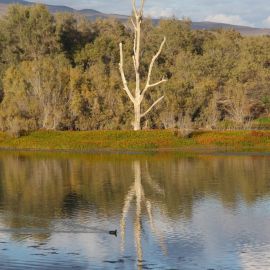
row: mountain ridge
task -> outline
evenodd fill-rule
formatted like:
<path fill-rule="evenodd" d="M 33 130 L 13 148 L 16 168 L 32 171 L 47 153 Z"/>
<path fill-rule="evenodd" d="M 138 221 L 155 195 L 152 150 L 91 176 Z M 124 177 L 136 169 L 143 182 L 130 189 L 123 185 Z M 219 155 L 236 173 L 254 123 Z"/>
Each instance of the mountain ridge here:
<path fill-rule="evenodd" d="M 192 30 L 206 30 L 229 29 L 234 29 L 239 32 L 243 35 L 251 36 L 251 35 L 255 36 L 264 35 L 270 35 L 270 29 L 266 28 L 258 28 L 246 26 L 236 25 L 221 23 L 202 21 L 204 22 L 192 22 Z M 86 17 L 91 20 L 95 20 L 98 18 L 107 18 L 112 17 L 124 21 L 130 17 L 126 15 L 114 14 L 108 14 L 92 9 L 83 9 L 79 10 L 63 5 L 52 5 L 44 4 L 52 13 L 63 12 L 80 14 Z M 24 5 L 32 5 L 36 3 L 23 0 L 0 0 L 0 15 L 6 14 L 8 7 L 8 5 L 16 3 Z"/>

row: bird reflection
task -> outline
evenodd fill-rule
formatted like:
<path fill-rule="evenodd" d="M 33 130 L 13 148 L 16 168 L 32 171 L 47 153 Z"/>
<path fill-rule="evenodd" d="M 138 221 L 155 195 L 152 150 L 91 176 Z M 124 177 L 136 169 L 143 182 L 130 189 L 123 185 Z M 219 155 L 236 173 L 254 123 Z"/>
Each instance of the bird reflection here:
<path fill-rule="evenodd" d="M 158 238 L 161 248 L 165 254 L 167 254 L 167 250 L 162 234 L 160 233 L 155 225 L 152 212 L 152 204 L 151 200 L 147 198 L 145 194 L 144 189 L 142 182 L 142 170 L 141 161 L 137 160 L 133 162 L 134 179 L 134 183 L 130 188 L 125 198 L 124 205 L 122 210 L 121 227 L 121 249 L 123 253 L 125 249 L 126 231 L 126 221 L 127 217 L 132 201 L 135 200 L 135 206 L 136 208 L 133 226 L 134 228 L 135 248 L 136 248 L 138 264 L 138 269 L 142 269 L 143 256 L 142 243 L 142 209 L 144 205 L 146 208 L 149 220 L 150 227 L 154 235 Z M 154 182 L 150 174 L 147 161 L 144 167 L 144 178 L 154 192 L 160 194 L 164 195 L 164 191 L 158 184 Z"/>

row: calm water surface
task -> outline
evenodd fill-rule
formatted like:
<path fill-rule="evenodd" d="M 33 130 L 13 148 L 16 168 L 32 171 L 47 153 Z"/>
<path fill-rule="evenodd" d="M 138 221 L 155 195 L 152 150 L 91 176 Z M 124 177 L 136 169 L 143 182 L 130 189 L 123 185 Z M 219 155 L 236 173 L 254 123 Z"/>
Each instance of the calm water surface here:
<path fill-rule="evenodd" d="M 136 155 L 80 155 L 60 154 L 0 153 L 0 269 L 181 269 L 185 270 L 218 269 L 255 269 L 270 269 L 270 156 L 212 156 L 182 157 L 176 154 Z M 107 232 L 118 229 L 118 236 L 111 235 Z"/>

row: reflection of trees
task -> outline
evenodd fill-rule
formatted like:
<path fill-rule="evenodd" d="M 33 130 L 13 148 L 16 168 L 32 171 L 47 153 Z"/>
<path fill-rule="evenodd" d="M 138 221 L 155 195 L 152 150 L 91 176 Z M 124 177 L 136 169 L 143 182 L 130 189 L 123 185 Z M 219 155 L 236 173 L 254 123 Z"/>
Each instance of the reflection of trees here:
<path fill-rule="evenodd" d="M 90 207 L 98 213 L 102 213 L 103 218 L 118 213 L 117 205 L 120 210 L 121 194 L 124 194 L 123 189 L 130 184 L 126 180 L 130 174 L 131 169 L 129 163 L 114 162 L 112 158 L 107 159 L 99 156 L 91 157 L 73 158 L 69 155 L 62 157 L 62 156 L 19 154 L 10 154 L 0 155 L 0 188 L 3 192 L 0 198 L 4 207 L 3 223 L 10 228 L 35 227 L 41 227 L 45 228 L 51 226 L 51 220 L 79 216 L 82 209 Z"/>
<path fill-rule="evenodd" d="M 124 204 L 122 212 L 121 223 L 121 237 L 122 242 L 121 244 L 122 252 L 124 251 L 125 241 L 126 225 L 126 221 L 129 209 L 131 205 L 132 200 L 135 199 L 136 204 L 136 208 L 134 224 L 134 230 L 135 244 L 137 252 L 137 256 L 139 264 L 139 268 L 141 269 L 141 265 L 140 265 L 143 260 L 142 242 L 142 207 L 144 203 L 147 210 L 152 231 L 157 235 L 160 240 L 162 238 L 154 224 L 152 212 L 152 205 L 151 201 L 147 198 L 145 194 L 144 189 L 142 182 L 142 176 L 141 161 L 137 160 L 133 162 L 134 178 L 134 183 L 132 185 L 125 198 Z M 159 193 L 164 191 L 160 188 L 157 184 L 153 182 L 149 173 L 147 162 L 146 164 L 146 177 L 151 186 Z M 163 241 L 160 241 L 162 247 L 164 247 Z"/>
<path fill-rule="evenodd" d="M 248 156 L 218 156 L 206 157 L 195 158 L 176 158 L 170 161 L 161 159 L 156 162 L 152 162 L 150 168 L 150 172 L 157 176 L 158 180 L 165 188 L 166 202 L 165 206 L 169 215 L 179 215 L 179 211 L 186 217 L 190 217 L 192 213 L 192 209 L 195 201 L 208 196 L 213 196 L 221 200 L 226 207 L 235 207 L 239 199 L 243 199 L 248 204 L 253 203 L 262 196 L 270 194 L 269 183 L 269 177 L 268 168 L 270 164 L 270 157 Z"/>
<path fill-rule="evenodd" d="M 179 218 L 179 215 L 190 218 L 195 201 L 210 195 L 219 198 L 226 207 L 235 207 L 240 197 L 247 203 L 253 203 L 262 196 L 270 194 L 269 181 L 269 173 L 270 157 L 228 157 L 220 156 L 212 157 L 182 158 L 172 154 L 168 155 L 159 154 L 151 156 L 113 155 L 78 155 L 72 156 L 68 154 L 5 154 L 0 154 L 0 204 L 5 211 L 11 213 L 4 218 L 5 224 L 10 227 L 40 226 L 44 227 L 50 225 L 52 219 L 77 216 L 83 208 L 95 209 L 96 213 L 104 218 L 118 215 L 122 212 L 125 219 L 132 200 L 136 198 L 137 217 L 142 215 L 142 206 L 145 206 L 146 212 L 149 218 L 149 224 L 154 226 L 151 229 L 155 230 L 151 212 L 152 204 L 158 207 L 162 213 Z M 137 231 L 140 232 L 140 225 L 137 220 Z M 26 217 L 34 217 L 31 223 Z M 123 200 L 126 206 L 122 209 Z M 133 177 L 130 175 L 135 175 L 135 183 Z"/>

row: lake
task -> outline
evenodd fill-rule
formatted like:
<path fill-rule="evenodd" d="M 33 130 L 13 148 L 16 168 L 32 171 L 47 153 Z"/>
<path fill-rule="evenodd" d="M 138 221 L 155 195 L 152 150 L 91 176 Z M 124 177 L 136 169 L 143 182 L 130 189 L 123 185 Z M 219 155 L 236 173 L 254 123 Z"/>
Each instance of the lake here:
<path fill-rule="evenodd" d="M 160 269 L 207 270 L 270 269 L 270 155 L 212 155 L 186 156 L 174 153 L 144 154 L 85 154 L 53 153 L 31 153 L 1 152 L 0 157 L 0 269 Z M 117 229 L 117 236 L 112 232 Z"/>

